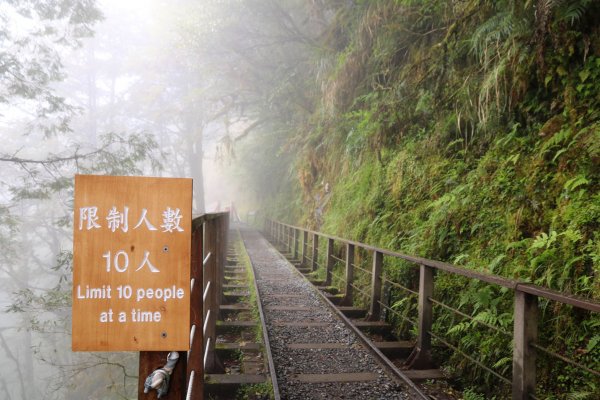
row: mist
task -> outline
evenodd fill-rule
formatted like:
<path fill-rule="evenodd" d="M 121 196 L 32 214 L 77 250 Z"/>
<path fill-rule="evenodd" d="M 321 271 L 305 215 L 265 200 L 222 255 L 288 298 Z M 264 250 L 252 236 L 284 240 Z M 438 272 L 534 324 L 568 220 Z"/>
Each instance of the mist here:
<path fill-rule="evenodd" d="M 131 175 L 194 178 L 193 215 L 224 210 L 233 205 L 241 216 L 258 209 L 270 194 L 287 189 L 287 182 L 296 178 L 285 128 L 295 123 L 297 110 L 310 111 L 313 106 L 303 93 L 308 90 L 303 71 L 303 52 L 325 17 L 305 22 L 309 9 L 292 0 L 285 9 L 266 1 L 119 1 L 113 0 L 68 2 L 58 0 L 46 2 L 21 1 L 0 4 L 1 31 L 0 42 L 0 274 L 0 399 L 133 398 L 137 396 L 137 353 L 72 353 L 70 344 L 73 198 L 73 178 L 75 174 Z"/>

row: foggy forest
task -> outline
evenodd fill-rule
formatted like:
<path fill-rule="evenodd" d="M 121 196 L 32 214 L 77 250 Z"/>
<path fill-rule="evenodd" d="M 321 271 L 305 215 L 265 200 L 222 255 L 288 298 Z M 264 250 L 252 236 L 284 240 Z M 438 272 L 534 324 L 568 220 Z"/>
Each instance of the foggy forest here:
<path fill-rule="evenodd" d="M 121 175 L 193 178 L 193 216 L 235 207 L 242 220 L 251 215 L 271 218 L 382 247 L 523 281 L 600 302 L 600 3 L 590 0 L 17 0 L 0 1 L 0 399 L 137 399 L 138 352 L 71 352 L 71 321 L 74 174 Z M 598 371 L 600 364 L 600 314 L 582 315 L 571 308 L 547 307 L 542 336 L 549 347 Z M 597 399 L 600 393 L 599 379 L 544 361 L 537 371 L 546 399 Z M 498 398 L 498 383 L 457 356 L 449 356 L 444 365 L 470 399 Z M 435 322 L 463 352 L 481 354 L 484 362 L 493 359 L 501 339 L 450 327 L 450 319 Z M 507 293 L 466 286 L 459 302 L 475 304 L 469 312 L 477 316 L 483 307 L 493 306 L 496 314 L 483 316 L 490 325 L 510 326 L 510 318 L 495 301 Z M 510 358 L 491 362 L 501 373 L 510 370 Z M 452 276 L 439 285 L 441 298 L 451 292 Z"/>

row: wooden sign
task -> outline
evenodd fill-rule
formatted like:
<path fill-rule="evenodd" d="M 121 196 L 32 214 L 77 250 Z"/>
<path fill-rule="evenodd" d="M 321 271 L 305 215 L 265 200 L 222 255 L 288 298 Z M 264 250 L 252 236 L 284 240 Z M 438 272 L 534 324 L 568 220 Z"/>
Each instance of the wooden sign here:
<path fill-rule="evenodd" d="M 77 351 L 138 351 L 189 350 L 191 221 L 192 179 L 76 175 L 75 181 L 72 318 L 72 350 Z"/>

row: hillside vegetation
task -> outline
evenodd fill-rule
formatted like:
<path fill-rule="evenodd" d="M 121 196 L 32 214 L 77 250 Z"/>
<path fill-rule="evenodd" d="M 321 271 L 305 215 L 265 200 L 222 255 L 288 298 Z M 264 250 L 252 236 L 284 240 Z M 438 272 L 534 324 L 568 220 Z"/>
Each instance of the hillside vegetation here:
<path fill-rule="evenodd" d="M 600 3 L 589 0 L 552 0 L 510 1 L 382 0 L 317 2 L 325 27 L 303 51 L 311 61 L 302 67 L 301 79 L 281 82 L 275 93 L 293 92 L 307 100 L 303 108 L 289 106 L 276 131 L 287 140 L 275 158 L 264 133 L 262 144 L 245 146 L 246 153 L 262 154 L 260 179 L 277 182 L 272 198 L 262 197 L 262 207 L 281 220 L 374 245 L 521 280 L 600 301 L 600 51 Z M 600 317 L 551 302 L 541 302 L 540 343 L 597 370 L 600 366 Z M 438 274 L 435 295 L 469 314 L 510 332 L 512 325 L 512 292 Z M 505 376 L 511 376 L 511 339 L 467 323 L 441 312 L 434 329 L 465 352 Z M 537 389 L 542 398 L 598 398 L 600 387 L 598 377 L 540 355 Z M 502 399 L 510 388 L 458 354 L 448 351 L 443 362 L 465 385 Z M 416 277 L 398 265 L 391 273 L 411 285 Z M 414 310 L 414 305 L 395 297 L 397 309 Z M 398 326 L 399 334 L 410 336 L 413 328 Z M 282 158 L 294 163 L 291 169 L 280 168 Z"/>

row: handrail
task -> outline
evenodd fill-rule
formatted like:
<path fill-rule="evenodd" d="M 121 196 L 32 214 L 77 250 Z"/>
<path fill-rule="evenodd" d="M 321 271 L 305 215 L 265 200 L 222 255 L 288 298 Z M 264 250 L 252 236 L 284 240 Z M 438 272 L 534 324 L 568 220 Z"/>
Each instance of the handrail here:
<path fill-rule="evenodd" d="M 218 364 L 214 348 L 216 341 L 216 328 L 222 296 L 223 273 L 226 260 L 227 237 L 229 226 L 229 213 L 217 213 L 198 216 L 192 220 L 191 264 L 190 285 L 190 326 L 186 329 L 190 330 L 189 350 L 187 354 L 187 363 L 179 363 L 180 366 L 175 368 L 170 379 L 171 383 L 169 391 L 163 398 L 168 399 L 190 399 L 202 396 L 204 381 L 204 373 L 210 373 Z M 140 372 L 155 367 L 158 359 L 162 360 L 168 352 L 140 352 Z M 140 373 L 139 387 L 143 388 L 144 374 Z M 138 398 L 143 398 L 142 391 Z"/>
<path fill-rule="evenodd" d="M 492 274 L 471 270 L 443 262 L 428 259 L 416 256 L 412 256 L 401 253 L 328 234 L 315 231 L 276 221 L 272 221 L 284 226 L 314 235 L 318 235 L 324 238 L 332 239 L 345 244 L 351 244 L 369 251 L 379 252 L 385 255 L 402 259 L 416 264 L 423 265 L 444 271 L 504 287 L 515 290 L 517 290 L 551 300 L 557 301 L 594 312 L 600 312 L 600 303 L 589 300 L 576 295 L 566 294 L 547 288 L 523 281 L 507 278 Z"/>
<path fill-rule="evenodd" d="M 459 267 L 448 263 L 405 254 L 328 234 L 272 220 L 265 219 L 265 230 L 273 239 L 294 254 L 294 258 L 299 258 L 305 267 L 317 265 L 319 237 L 329 240 L 325 257 L 327 285 L 333 275 L 345 282 L 345 293 L 341 305 L 352 305 L 353 301 L 352 289 L 370 296 L 371 307 L 368 319 L 379 319 L 383 304 L 380 300 L 382 289 L 381 285 L 383 256 L 398 258 L 417 265 L 420 271 L 418 292 L 409 291 L 417 295 L 419 316 L 416 326 L 418 334 L 416 347 L 409 359 L 410 366 L 417 369 L 427 368 L 432 365 L 430 357 L 432 336 L 455 350 L 458 349 L 432 332 L 433 318 L 432 305 L 441 305 L 467 317 L 471 317 L 433 298 L 434 276 L 433 271 L 438 270 L 510 289 L 514 292 L 514 316 L 513 333 L 503 332 L 513 338 L 513 373 L 512 380 L 502 377 L 502 381 L 512 384 L 513 399 L 524 399 L 535 398 L 535 389 L 536 375 L 535 369 L 536 349 L 552 355 L 552 351 L 547 351 L 536 344 L 537 332 L 538 297 L 558 302 L 600 314 L 600 303 L 574 295 L 560 292 L 523 281 Z M 354 263 L 355 248 L 373 252 L 373 269 L 371 273 L 371 292 L 367 293 L 353 284 L 355 269 L 362 272 L 370 272 L 357 267 Z M 346 245 L 345 260 L 334 255 L 334 241 Z M 333 265 L 339 262 L 346 265 L 345 280 L 333 272 Z M 600 375 L 598 371 L 582 366 L 584 370 L 595 375 Z M 486 370 L 497 376 L 502 376 L 484 365 Z M 469 356 L 479 367 L 484 366 L 481 362 Z M 573 365 L 580 365 L 576 362 L 566 359 Z M 308 244 L 310 235 L 312 244 Z M 298 246 L 301 239 L 303 246 Z"/>

